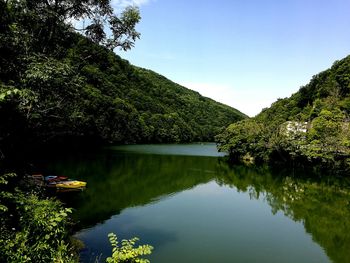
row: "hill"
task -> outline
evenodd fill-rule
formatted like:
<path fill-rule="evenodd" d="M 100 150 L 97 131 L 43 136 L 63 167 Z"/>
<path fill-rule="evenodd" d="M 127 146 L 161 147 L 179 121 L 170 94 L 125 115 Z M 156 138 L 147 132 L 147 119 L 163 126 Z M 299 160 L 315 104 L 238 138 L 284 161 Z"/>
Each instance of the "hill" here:
<path fill-rule="evenodd" d="M 41 24 L 42 16 L 36 8 L 30 16 L 21 9 L 4 9 L 1 19 L 0 38 L 4 40 L 0 44 L 1 57 L 0 62 L 0 115 L 1 119 L 0 150 L 13 149 L 20 145 L 86 140 L 90 142 L 109 143 L 156 143 L 206 141 L 212 141 L 217 133 L 230 123 L 243 119 L 247 116 L 237 110 L 202 96 L 198 93 L 181 86 L 152 71 L 134 66 L 108 49 L 75 32 L 64 23 L 58 23 L 55 34 L 47 44 L 46 35 L 40 35 L 50 24 Z M 32 25 L 28 27 L 29 19 Z"/>
<path fill-rule="evenodd" d="M 278 100 L 255 117 L 228 126 L 226 130 L 217 137 L 221 150 L 229 152 L 232 158 L 237 160 L 243 158 L 264 162 L 293 162 L 317 164 L 329 167 L 339 166 L 345 168 L 350 166 L 350 55 L 340 61 L 336 61 L 331 68 L 314 76 L 310 82 L 290 97 Z"/>

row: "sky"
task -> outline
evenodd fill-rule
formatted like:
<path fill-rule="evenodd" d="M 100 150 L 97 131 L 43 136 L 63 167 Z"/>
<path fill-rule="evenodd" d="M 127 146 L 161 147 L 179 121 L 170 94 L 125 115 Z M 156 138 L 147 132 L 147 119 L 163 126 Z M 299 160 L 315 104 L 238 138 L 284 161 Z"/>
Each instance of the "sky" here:
<path fill-rule="evenodd" d="M 126 52 L 116 50 L 115 52 L 135 65 L 155 71 L 173 81 L 213 99 L 238 109 L 249 116 L 253 116 L 279 98 L 287 97 L 296 92 L 302 86 L 307 84 L 314 75 L 330 67 L 334 62 L 350 54 L 350 0 L 214 0 L 112 0 L 115 7 L 131 4 L 139 6 L 142 18 L 136 29 L 142 34 L 134 48 Z"/>

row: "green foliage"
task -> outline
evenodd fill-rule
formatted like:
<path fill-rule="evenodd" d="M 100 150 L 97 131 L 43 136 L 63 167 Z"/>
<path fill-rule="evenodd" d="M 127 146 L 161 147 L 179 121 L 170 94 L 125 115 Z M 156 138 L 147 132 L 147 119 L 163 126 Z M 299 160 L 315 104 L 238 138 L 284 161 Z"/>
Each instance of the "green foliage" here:
<path fill-rule="evenodd" d="M 18 176 L 14 173 L 6 173 L 0 175 L 0 190 L 1 188 L 0 195 L 0 214 L 5 212 L 8 211 L 8 202 L 14 198 L 12 191 L 8 191 L 7 187 L 6 187 L 9 183 L 9 181 Z"/>
<path fill-rule="evenodd" d="M 17 19 L 13 23 L 9 25 L 17 38 L 25 41 L 23 43 L 27 52 L 32 49 L 38 52 L 48 54 L 56 48 L 61 48 L 59 45 L 65 42 L 65 33 L 75 30 L 82 32 L 94 42 L 105 46 L 111 49 L 118 47 L 122 49 L 127 50 L 131 48 L 140 35 L 135 29 L 136 24 L 141 20 L 138 8 L 131 6 L 124 9 L 119 16 L 115 14 L 110 0 L 100 1 L 79 0 L 77 1 L 47 1 L 43 0 L 33 1 L 28 0 L 14 1 L 5 1 L 1 0 L 1 6 L 7 7 L 4 22 L 12 22 L 11 18 L 15 17 Z M 76 29 L 68 21 L 73 19 L 78 20 L 83 19 L 87 20 L 87 26 L 84 28 Z M 110 32 L 107 35 L 106 31 Z"/>
<path fill-rule="evenodd" d="M 216 137 L 216 139 L 219 144 L 219 150 L 230 153 L 230 157 L 237 159 L 242 156 L 249 154 L 254 153 L 256 158 L 258 156 L 257 153 L 259 153 L 265 145 L 265 130 L 262 124 L 251 119 L 247 119 L 230 125 L 223 133 Z"/>
<path fill-rule="evenodd" d="M 138 9 L 131 7 L 126 8 L 119 17 L 114 15 L 109 1 L 42 1 L 0 1 L 1 7 L 0 53 L 7 55 L 0 57 L 0 114 L 5 125 L 4 129 L 0 130 L 0 148 L 3 153 L 14 153 L 16 149 L 28 147 L 44 142 L 79 141 L 87 139 L 99 142 L 116 143 L 179 142 L 214 140 L 214 136 L 224 127 L 230 123 L 243 119 L 245 115 L 225 105 L 217 103 L 179 85 L 151 71 L 135 67 L 119 57 L 105 47 L 95 44 L 99 43 L 112 48 L 117 46 L 128 50 L 139 36 L 134 27 L 140 18 Z M 89 33 L 89 39 L 72 31 L 72 26 L 67 21 L 72 18 L 78 19 L 83 17 L 90 17 L 92 23 L 86 29 Z M 108 39 L 104 32 L 103 19 L 112 24 L 112 39 Z"/>
<path fill-rule="evenodd" d="M 63 208 L 61 203 L 52 199 L 39 199 L 37 195 L 20 191 L 18 189 L 10 195 L 5 196 L 1 195 L 2 200 L 5 198 L 10 207 L 2 211 L 2 221 L 0 225 L 2 235 L 0 238 L 0 260 L 3 262 L 76 262 L 75 255 L 68 245 L 67 227 L 68 221 L 68 214 L 71 213 L 71 209 Z"/>
<path fill-rule="evenodd" d="M 141 257 L 145 255 L 149 255 L 152 253 L 153 247 L 149 245 L 141 245 L 137 247 L 135 247 L 136 242 L 140 240 L 136 237 L 129 240 L 122 240 L 121 242 L 121 246 L 118 245 L 117 236 L 113 233 L 108 234 L 108 235 L 112 248 L 112 256 L 107 258 L 106 262 L 110 263 L 125 262 L 133 263 L 134 262 L 146 263 L 150 262 L 149 260 L 141 258 Z"/>
<path fill-rule="evenodd" d="M 237 159 L 248 153 L 258 160 L 279 161 L 304 161 L 328 167 L 337 167 L 346 170 L 350 169 L 349 124 L 350 116 L 349 105 L 350 97 L 349 88 L 350 56 L 337 62 L 329 69 L 313 77 L 309 84 L 303 87 L 289 98 L 281 99 L 272 104 L 270 108 L 264 109 L 261 113 L 251 120 L 234 124 L 228 127 L 217 139 L 220 145 L 219 149 L 230 152 L 231 156 Z M 251 148 L 256 142 L 260 142 L 258 148 Z M 259 128 L 253 126 L 256 121 L 260 124 Z M 251 128 L 256 131 L 252 132 Z"/>
<path fill-rule="evenodd" d="M 312 120 L 311 127 L 308 134 L 309 135 L 311 139 L 325 140 L 338 135 L 341 129 L 341 123 L 344 118 L 342 115 L 342 112 L 338 111 L 337 114 L 335 114 L 328 110 L 324 109 L 322 109 L 318 116 Z"/>
<path fill-rule="evenodd" d="M 138 33 L 135 29 L 136 24 L 141 20 L 139 9 L 135 6 L 128 6 L 122 13 L 119 17 L 114 15 L 109 18 L 110 29 L 113 37 L 105 40 L 105 44 L 108 48 L 113 49 L 118 46 L 125 51 L 132 48 L 134 46 L 134 42 L 140 37 L 140 33 Z"/>

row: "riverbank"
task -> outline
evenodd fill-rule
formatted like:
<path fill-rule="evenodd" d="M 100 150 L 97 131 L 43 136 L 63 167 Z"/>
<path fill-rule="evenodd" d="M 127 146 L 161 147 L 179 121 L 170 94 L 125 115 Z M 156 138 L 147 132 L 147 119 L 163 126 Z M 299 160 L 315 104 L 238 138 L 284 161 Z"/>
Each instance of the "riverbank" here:
<path fill-rule="evenodd" d="M 17 173 L 8 173 L 0 172 L 0 213 L 1 217 L 0 226 L 0 262 L 33 262 L 44 263 L 48 262 L 63 263 L 76 263 L 81 262 L 80 253 L 84 246 L 83 242 L 74 236 L 75 227 L 77 222 L 72 218 L 73 208 L 68 208 L 66 203 L 61 200 L 58 195 L 58 189 L 48 188 L 44 181 L 39 182 L 37 176 L 22 173 L 17 171 Z M 130 262 L 130 260 L 141 260 L 143 256 L 151 254 L 153 247 L 148 245 L 142 245 L 136 246 L 135 242 L 138 238 L 123 241 L 120 246 L 116 243 L 117 237 L 114 233 L 107 233 L 110 243 L 109 257 L 106 262 Z M 95 262 L 100 262 L 98 255 L 90 258 Z M 68 192 L 79 195 L 82 192 Z"/>
<path fill-rule="evenodd" d="M 71 230 L 72 223 L 70 216 L 72 209 L 65 207 L 60 201 L 53 197 L 48 197 L 42 188 L 29 181 L 25 177 L 15 173 L 5 173 L 0 176 L 1 194 L 0 199 L 1 203 L 1 207 L 0 211 L 2 219 L 0 225 L 1 232 L 0 243 L 0 262 L 70 262 L 72 263 L 79 262 L 79 256 L 78 252 L 81 247 L 81 243 L 71 237 Z"/>

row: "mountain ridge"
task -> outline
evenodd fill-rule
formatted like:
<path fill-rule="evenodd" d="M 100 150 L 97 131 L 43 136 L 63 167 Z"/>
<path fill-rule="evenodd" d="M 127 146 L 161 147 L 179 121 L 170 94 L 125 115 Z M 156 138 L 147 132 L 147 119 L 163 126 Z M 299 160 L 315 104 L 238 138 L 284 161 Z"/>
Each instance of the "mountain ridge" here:
<path fill-rule="evenodd" d="M 263 109 L 257 116 L 228 126 L 224 132 L 217 136 L 217 140 L 220 145 L 219 149 L 229 152 L 232 159 L 237 161 L 241 159 L 254 160 L 258 162 L 273 162 L 308 164 L 317 165 L 330 168 L 335 167 L 348 170 L 350 165 L 350 55 L 333 63 L 332 67 L 313 76 L 309 83 L 287 98 L 279 99 L 268 108 Z"/>

